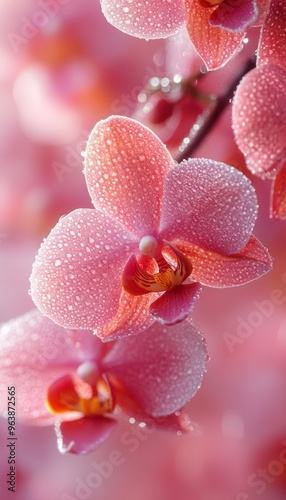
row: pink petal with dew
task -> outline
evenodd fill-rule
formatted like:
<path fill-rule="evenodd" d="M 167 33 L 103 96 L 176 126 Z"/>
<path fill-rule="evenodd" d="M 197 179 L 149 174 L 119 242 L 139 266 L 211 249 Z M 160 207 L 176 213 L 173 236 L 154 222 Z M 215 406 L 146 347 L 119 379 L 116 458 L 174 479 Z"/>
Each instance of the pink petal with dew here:
<path fill-rule="evenodd" d="M 0 408 L 2 413 L 7 412 L 7 386 L 15 386 L 17 406 L 17 418 L 22 421 L 35 424 L 49 425 L 55 422 L 55 417 L 50 414 L 45 407 L 46 391 L 48 386 L 52 380 L 65 372 L 74 370 L 85 356 L 84 350 L 77 350 L 74 345 L 73 338 L 73 332 L 64 329 L 45 317 L 38 310 L 34 310 L 1 326 L 0 334 Z M 94 350 L 92 351 L 88 340 L 86 347 L 95 357 L 100 356 L 101 347 L 98 341 L 94 342 Z M 81 331 L 82 336 L 90 334 L 88 332 Z"/>
<path fill-rule="evenodd" d="M 215 70 L 225 65 L 241 48 L 245 33 L 232 33 L 224 29 L 211 26 L 209 22 L 214 9 L 202 7 L 197 0 L 185 0 L 187 11 L 187 18 L 186 25 L 190 38 L 196 49 L 206 65 L 208 70 Z"/>
<path fill-rule="evenodd" d="M 257 27 L 263 25 L 265 18 L 266 14 L 268 13 L 270 0 L 256 0 L 259 12 L 258 19 L 254 22 L 253 27 Z"/>
<path fill-rule="evenodd" d="M 162 237 L 170 241 L 174 238 L 187 240 L 207 250 L 226 254 L 237 253 L 245 246 L 251 234 L 257 214 L 257 204 L 255 191 L 250 182 L 243 174 L 232 167 L 209 159 L 188 159 L 172 169 L 166 177 L 164 193 L 164 201 L 162 213 L 161 232 Z"/>
<path fill-rule="evenodd" d="M 153 132 L 134 120 L 124 117 L 114 116 L 100 122 L 94 127 L 87 144 L 85 164 L 85 173 L 88 189 L 94 205 L 113 217 L 127 227 L 130 231 L 139 236 L 156 232 L 158 228 L 161 211 L 163 186 L 164 178 L 169 169 L 173 166 L 174 162 L 166 148 Z"/>
<path fill-rule="evenodd" d="M 285 161 L 282 167 L 277 174 L 273 182 L 271 199 L 272 197 L 271 215 L 273 218 L 280 219 L 286 219 L 286 163 Z"/>
<path fill-rule="evenodd" d="M 167 325 L 174 325 L 184 320 L 188 316 L 189 316 L 193 309 L 195 301 L 198 298 L 201 288 L 198 283 L 193 283 L 189 284 L 184 284 L 167 291 L 159 298 L 150 305 L 150 314 L 161 323 Z"/>
<path fill-rule="evenodd" d="M 165 416 L 173 413 L 179 409 L 194 396 L 200 386 L 205 369 L 207 355 L 205 343 L 200 333 L 188 320 L 177 325 L 166 327 L 156 322 L 147 330 L 136 337 L 131 337 L 117 342 L 104 360 L 105 370 L 118 380 L 141 406 L 147 414 L 154 417 Z"/>
<path fill-rule="evenodd" d="M 267 272 L 272 268 L 272 260 L 266 248 L 252 235 L 250 239 L 244 248 L 237 254 L 225 256 L 214 252 L 208 251 L 185 242 L 176 242 L 178 248 L 188 255 L 193 265 L 192 278 L 207 286 L 216 287 L 220 288 L 241 285 L 254 280 L 258 278 Z"/>
<path fill-rule="evenodd" d="M 116 421 L 110 418 L 100 417 L 84 417 L 80 419 L 72 421 L 56 422 L 55 427 L 58 448 L 61 453 L 67 453 L 67 452 L 80 455 L 86 454 L 91 452 L 98 448 L 110 435 L 117 425 Z"/>
<path fill-rule="evenodd" d="M 130 294 L 123 289 L 120 298 L 118 311 L 113 319 L 104 326 L 96 328 L 93 332 L 104 342 L 114 340 L 131 335 L 136 335 L 148 327 L 154 322 L 154 317 L 150 316 L 149 308 L 150 304 L 161 294 L 156 293 L 152 293 L 141 296 L 135 296 Z"/>
<path fill-rule="evenodd" d="M 273 63 L 284 68 L 286 71 L 286 4 L 285 0 L 272 0 L 270 3 L 270 7 L 262 28 L 258 51 L 257 66 L 267 63 Z"/>
<path fill-rule="evenodd" d="M 267 174 L 272 175 L 286 156 L 286 71 L 282 68 L 272 64 L 261 66 L 251 71 L 243 78 L 236 91 L 233 103 L 232 115 L 233 127 L 236 141 L 239 147 L 245 156 L 247 165 L 253 174 L 259 175 L 263 177 Z"/>
<path fill-rule="evenodd" d="M 210 25 L 216 27 L 224 29 L 234 33 L 240 33 L 246 30 L 258 19 L 259 9 L 256 0 L 225 0 L 211 13 L 210 20 Z"/>
<path fill-rule="evenodd" d="M 129 254 L 133 252 L 137 245 L 134 239 L 126 229 L 107 215 L 97 210 L 91 209 L 79 209 L 62 218 L 41 245 L 35 260 L 32 271 L 31 280 L 32 298 L 39 309 L 57 323 L 65 327 L 93 329 L 110 321 L 117 312 L 121 291 L 121 276 L 123 268 Z"/>
<path fill-rule="evenodd" d="M 180 409 L 174 413 L 166 416 L 158 417 L 153 417 L 147 414 L 141 406 L 122 385 L 116 385 L 117 380 L 115 383 L 116 387 L 116 404 L 117 402 L 116 415 L 130 419 L 131 416 L 132 418 L 135 426 L 139 424 L 141 428 L 144 424 L 150 429 L 154 431 L 159 430 L 173 432 L 185 432 L 190 429 L 191 425 L 190 419 L 184 409 Z M 124 411 L 121 409 L 124 408 Z"/>
<path fill-rule="evenodd" d="M 150 2 L 141 2 L 126 0 L 101 0 L 101 5 L 102 11 L 106 18 L 110 23 L 121 31 L 130 35 L 141 38 L 150 39 L 165 38 L 175 33 L 181 26 L 185 19 L 185 9 L 183 0 L 153 0 Z"/>

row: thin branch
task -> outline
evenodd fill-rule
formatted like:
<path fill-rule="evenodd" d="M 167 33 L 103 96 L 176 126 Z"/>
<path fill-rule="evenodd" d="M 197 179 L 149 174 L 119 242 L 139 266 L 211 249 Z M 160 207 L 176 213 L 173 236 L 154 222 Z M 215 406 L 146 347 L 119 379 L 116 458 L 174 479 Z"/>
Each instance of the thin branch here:
<path fill-rule="evenodd" d="M 192 127 L 189 133 L 185 138 L 180 146 L 176 160 L 179 164 L 183 160 L 191 157 L 194 152 L 206 137 L 232 99 L 235 91 L 243 76 L 251 70 L 255 68 L 256 60 L 256 56 L 249 58 L 239 72 L 222 93 L 222 94 L 214 98 L 212 103 L 199 115 L 196 122 Z"/>

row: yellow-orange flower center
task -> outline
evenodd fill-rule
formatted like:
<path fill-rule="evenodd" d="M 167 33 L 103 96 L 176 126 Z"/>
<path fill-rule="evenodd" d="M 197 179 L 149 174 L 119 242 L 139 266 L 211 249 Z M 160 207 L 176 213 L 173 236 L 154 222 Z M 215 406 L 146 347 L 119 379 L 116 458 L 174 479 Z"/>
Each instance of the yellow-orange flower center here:
<path fill-rule="evenodd" d="M 142 254 L 146 255 L 155 260 L 159 269 L 159 272 L 151 274 L 144 270 L 139 264 L 135 255 L 131 255 L 124 269 L 122 280 L 123 288 L 132 295 L 140 295 L 152 292 L 164 292 L 182 284 L 192 272 L 192 266 L 187 257 L 169 242 L 164 242 L 172 251 L 176 261 L 176 265 L 172 265 L 162 254 L 162 249 L 156 239 L 150 236 L 146 236 L 140 241 L 139 248 Z"/>
<path fill-rule="evenodd" d="M 69 373 L 59 377 L 48 387 L 46 398 L 46 408 L 53 414 L 60 414 L 70 412 L 79 412 L 87 416 L 99 416 L 113 411 L 114 405 L 110 386 L 106 378 L 102 376 L 97 378 L 97 380 L 91 385 L 79 378 Z"/>

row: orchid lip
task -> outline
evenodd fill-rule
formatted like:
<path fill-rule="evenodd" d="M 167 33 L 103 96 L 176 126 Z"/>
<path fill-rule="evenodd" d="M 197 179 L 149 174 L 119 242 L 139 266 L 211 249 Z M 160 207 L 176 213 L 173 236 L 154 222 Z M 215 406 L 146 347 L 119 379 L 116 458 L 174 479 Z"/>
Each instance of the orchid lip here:
<path fill-rule="evenodd" d="M 108 412 L 112 412 L 114 407 L 114 403 L 109 382 L 105 376 L 100 376 L 95 383 L 91 385 L 85 382 L 81 379 L 73 376 L 69 373 L 59 377 L 49 385 L 46 398 L 46 408 L 53 414 L 61 414 L 71 412 L 79 412 L 86 416 L 100 416 Z"/>
<path fill-rule="evenodd" d="M 140 295 L 153 292 L 164 292 L 182 284 L 188 278 L 192 271 L 192 265 L 186 256 L 170 243 L 164 240 L 162 241 L 174 252 L 177 263 L 175 268 L 166 260 L 162 253 L 162 243 L 159 243 L 153 236 L 145 236 L 140 240 L 139 248 L 142 253 L 149 256 L 155 260 L 159 268 L 159 272 L 152 274 L 145 271 L 139 264 L 135 255 L 131 255 L 123 271 L 122 283 L 125 290 L 133 295 Z"/>

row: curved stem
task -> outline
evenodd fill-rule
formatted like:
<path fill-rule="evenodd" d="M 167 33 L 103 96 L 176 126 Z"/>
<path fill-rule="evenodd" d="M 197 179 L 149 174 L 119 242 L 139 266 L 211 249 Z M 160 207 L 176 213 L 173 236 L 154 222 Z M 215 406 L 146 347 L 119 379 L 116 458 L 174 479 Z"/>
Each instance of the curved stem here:
<path fill-rule="evenodd" d="M 232 99 L 235 91 L 243 76 L 251 70 L 255 68 L 256 61 L 256 57 L 253 56 L 249 59 L 248 59 L 240 71 L 221 94 L 213 99 L 213 102 L 198 116 L 197 120 L 191 129 L 187 137 L 185 137 L 179 148 L 177 157 L 174 159 L 179 163 L 183 160 L 191 157 L 194 152 L 206 137 L 208 133 L 216 123 L 219 118 Z"/>

